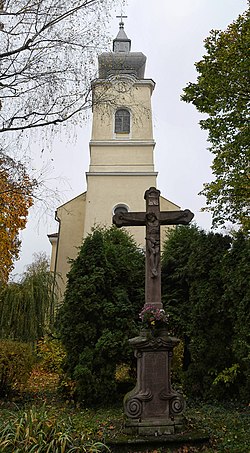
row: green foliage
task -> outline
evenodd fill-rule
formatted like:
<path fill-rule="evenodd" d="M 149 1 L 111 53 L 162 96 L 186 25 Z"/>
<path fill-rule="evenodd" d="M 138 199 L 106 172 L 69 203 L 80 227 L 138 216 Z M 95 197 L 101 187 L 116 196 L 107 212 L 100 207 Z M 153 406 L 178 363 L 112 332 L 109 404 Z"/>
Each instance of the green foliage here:
<path fill-rule="evenodd" d="M 1 452 L 24 452 L 55 453 L 74 452 L 97 453 L 109 450 L 102 442 L 86 440 L 85 433 L 75 432 L 71 418 L 65 419 L 60 419 L 55 415 L 51 416 L 48 412 L 45 407 L 39 410 L 35 406 L 23 412 L 13 413 L 9 413 L 8 421 L 0 423 L 0 446 Z"/>
<path fill-rule="evenodd" d="M 34 361 L 30 345 L 22 343 L 9 340 L 0 340 L 0 395 L 4 396 L 12 391 L 16 390 L 20 390 L 21 386 L 26 383 L 31 372 Z"/>
<path fill-rule="evenodd" d="M 230 250 L 224 259 L 223 268 L 224 292 L 223 299 L 227 305 L 231 307 L 231 313 L 233 322 L 232 343 L 232 353 L 235 358 L 235 363 L 240 363 L 240 373 L 238 377 L 241 383 L 240 388 L 240 396 L 245 399 L 249 398 L 250 390 L 250 303 L 250 239 L 245 235 L 239 232 L 235 236 Z"/>
<path fill-rule="evenodd" d="M 62 370 L 62 365 L 65 359 L 66 355 L 65 351 L 60 340 L 56 338 L 46 336 L 37 342 L 36 350 L 37 356 L 40 361 L 40 365 L 44 371 L 60 373 Z"/>
<path fill-rule="evenodd" d="M 214 155 L 214 160 L 212 166 L 214 181 L 205 185 L 202 193 L 206 196 L 208 209 L 212 212 L 214 224 L 222 224 L 227 220 L 239 223 L 246 231 L 250 228 L 249 205 L 250 194 L 249 175 L 250 150 L 249 145 L 250 132 L 249 119 L 249 101 L 250 97 L 249 82 L 250 55 L 249 51 L 250 41 L 250 11 L 249 9 L 234 22 L 224 31 L 212 30 L 209 37 L 205 41 L 206 53 L 201 61 L 195 64 L 199 75 L 196 83 L 189 83 L 185 89 L 182 97 L 184 101 L 193 103 L 199 112 L 207 114 L 207 118 L 200 121 L 201 128 L 208 131 L 208 139 L 211 144 L 210 150 Z"/>
<path fill-rule="evenodd" d="M 46 331 L 52 327 L 55 307 L 55 301 L 52 292 L 53 275 L 49 272 L 49 266 L 47 258 L 43 255 L 37 257 L 35 262 L 29 266 L 20 283 L 11 283 L 8 285 L 0 288 L 0 338 L 7 338 L 20 341 L 29 342 L 34 342 L 45 335 Z"/>
<path fill-rule="evenodd" d="M 130 376 L 131 370 L 129 365 L 124 363 L 122 364 L 117 365 L 115 373 L 115 378 L 117 382 L 129 382 L 131 378 Z"/>
<path fill-rule="evenodd" d="M 204 446 L 196 450 L 209 453 L 246 453 L 249 451 L 250 439 L 250 426 L 249 421 L 250 409 L 246 405 L 238 406 L 228 403 L 223 405 L 213 404 L 203 404 L 197 405 L 197 404 L 189 407 L 186 412 L 187 418 L 192 429 L 203 429 L 210 435 L 210 441 L 208 445 Z"/>
<path fill-rule="evenodd" d="M 177 390 L 177 387 L 181 389 L 182 389 L 184 382 L 183 360 L 184 348 L 184 342 L 180 341 L 178 345 L 174 348 L 174 352 L 171 364 L 171 378 L 172 382 L 174 385 L 174 389 Z"/>
<path fill-rule="evenodd" d="M 179 227 L 171 233 L 164 246 L 162 271 L 163 297 L 166 311 L 170 314 L 170 326 L 174 334 L 183 339 L 184 343 L 184 357 L 183 362 L 185 390 L 195 396 L 224 398 L 239 395 L 245 399 L 249 393 L 249 380 L 250 368 L 249 357 L 250 341 L 249 330 L 250 272 L 248 263 L 250 258 L 249 239 L 241 233 L 237 234 L 234 239 L 218 234 L 206 233 L 194 226 L 188 227 Z M 235 378 L 224 382 L 222 377 L 229 370 L 233 371 L 233 367 L 236 363 L 240 365 Z M 213 381 L 221 384 L 213 386 Z"/>
<path fill-rule="evenodd" d="M 138 314 L 144 302 L 144 257 L 131 237 L 126 233 L 114 227 L 109 229 L 97 229 L 85 239 L 78 256 L 72 263 L 71 269 L 68 275 L 68 282 L 64 303 L 59 313 L 60 334 L 67 353 L 66 368 L 68 375 L 76 381 L 76 397 L 87 405 L 97 403 L 111 402 L 117 398 L 117 384 L 115 380 L 115 373 L 117 365 L 124 363 L 130 364 L 133 359 L 128 339 L 138 334 L 137 327 Z"/>
<path fill-rule="evenodd" d="M 226 369 L 219 373 L 218 375 L 213 382 L 213 385 L 218 385 L 221 381 L 227 387 L 229 387 L 231 383 L 235 381 L 236 380 L 239 369 L 239 365 L 237 364 L 235 364 L 229 368 Z"/>

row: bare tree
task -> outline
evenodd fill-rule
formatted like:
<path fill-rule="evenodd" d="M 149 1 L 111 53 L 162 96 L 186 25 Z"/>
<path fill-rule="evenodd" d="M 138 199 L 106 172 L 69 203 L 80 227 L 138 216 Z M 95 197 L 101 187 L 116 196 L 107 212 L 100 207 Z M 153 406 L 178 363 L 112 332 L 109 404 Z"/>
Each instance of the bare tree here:
<path fill-rule="evenodd" d="M 3 139 L 0 145 L 0 214 L 1 257 L 4 265 L 2 275 L 0 267 L 0 280 L 6 281 L 13 266 L 13 260 L 18 258 L 20 247 L 19 231 L 25 227 L 29 208 L 35 202 L 41 202 L 44 209 L 51 208 L 50 202 L 59 196 L 57 189 L 51 188 L 51 181 L 46 180 L 46 174 L 50 169 L 34 170 L 33 157 L 29 143 L 34 144 L 32 131 L 36 131 L 35 136 L 47 137 L 56 130 L 58 125 L 66 121 L 70 123 L 78 123 L 86 117 L 86 112 L 92 104 L 91 93 L 91 81 L 96 75 L 97 54 L 108 47 L 107 21 L 112 7 L 122 0 L 0 0 L 0 131 Z"/>
<path fill-rule="evenodd" d="M 114 0 L 0 0 L 0 132 L 28 130 L 35 127 L 58 124 L 70 119 L 75 120 L 83 115 L 85 110 L 91 106 L 91 96 L 90 83 L 95 75 L 96 52 L 105 48 L 108 42 L 106 22 L 111 8 L 114 4 Z"/>

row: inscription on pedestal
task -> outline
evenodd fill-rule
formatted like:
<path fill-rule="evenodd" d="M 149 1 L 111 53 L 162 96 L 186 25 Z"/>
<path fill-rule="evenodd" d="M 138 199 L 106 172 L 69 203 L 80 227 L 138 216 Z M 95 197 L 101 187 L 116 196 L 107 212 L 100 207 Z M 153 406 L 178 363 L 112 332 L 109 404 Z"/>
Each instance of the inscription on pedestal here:
<path fill-rule="evenodd" d="M 145 406 L 143 417 L 148 418 L 155 416 L 163 416 L 166 410 L 166 406 L 165 401 L 159 398 L 159 390 L 165 390 L 167 391 L 170 390 L 166 388 L 166 380 L 168 372 L 167 356 L 165 352 L 161 352 L 155 353 L 155 351 L 143 353 L 143 361 L 144 379 L 143 386 L 151 390 L 153 397 Z"/>

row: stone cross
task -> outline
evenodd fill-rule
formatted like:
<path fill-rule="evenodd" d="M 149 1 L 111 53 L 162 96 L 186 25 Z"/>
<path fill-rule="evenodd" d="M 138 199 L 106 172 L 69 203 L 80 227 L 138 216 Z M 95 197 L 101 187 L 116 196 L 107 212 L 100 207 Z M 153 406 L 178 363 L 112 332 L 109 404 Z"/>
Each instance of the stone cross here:
<path fill-rule="evenodd" d="M 146 201 L 146 212 L 122 212 L 118 213 L 113 216 L 113 222 L 117 227 L 130 226 L 146 226 L 146 260 L 145 283 L 145 306 L 150 305 L 160 309 L 163 307 L 161 299 L 161 275 L 160 252 L 160 225 L 187 225 L 193 219 L 194 215 L 191 211 L 187 209 L 183 211 L 160 211 L 160 191 L 154 187 L 150 187 L 145 193 L 144 198 Z"/>

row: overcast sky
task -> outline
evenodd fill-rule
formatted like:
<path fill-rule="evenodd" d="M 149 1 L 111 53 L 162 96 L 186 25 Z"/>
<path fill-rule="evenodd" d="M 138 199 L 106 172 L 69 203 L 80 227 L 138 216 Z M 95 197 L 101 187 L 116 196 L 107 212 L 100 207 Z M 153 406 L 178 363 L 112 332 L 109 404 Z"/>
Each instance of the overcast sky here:
<path fill-rule="evenodd" d="M 211 180 L 211 172 L 210 168 L 212 157 L 208 150 L 207 133 L 200 130 L 198 122 L 201 117 L 193 106 L 180 101 L 181 90 L 190 82 L 196 80 L 195 62 L 200 60 L 205 52 L 203 42 L 208 35 L 211 29 L 224 29 L 247 8 L 247 0 L 128 0 L 124 12 L 128 17 L 125 21 L 125 30 L 132 43 L 132 51 L 144 53 L 147 57 L 145 78 L 151 78 L 157 83 L 152 97 L 154 136 L 156 142 L 155 153 L 155 167 L 158 172 L 158 186 L 163 196 L 184 208 L 188 208 L 195 213 L 195 221 L 201 227 L 207 230 L 211 227 L 211 214 L 200 212 L 205 203 L 204 197 L 198 195 L 204 183 Z M 55 209 L 59 205 L 86 190 L 85 172 L 88 171 L 89 159 L 89 144 L 91 129 L 91 117 L 90 120 L 77 129 L 73 138 L 63 136 L 54 142 L 51 150 L 45 150 L 41 157 L 39 144 L 34 147 L 34 165 L 39 167 L 43 161 L 49 162 L 50 168 L 48 175 L 50 183 L 61 190 L 61 202 L 55 202 Z M 27 228 L 21 233 L 22 247 L 20 258 L 16 263 L 14 275 L 21 274 L 27 264 L 31 264 L 33 253 L 45 252 L 50 256 L 50 245 L 46 234 L 57 232 L 58 226 L 53 214 L 43 214 L 34 207 L 29 217 Z M 113 39 L 117 34 L 119 20 L 114 17 L 121 13 L 119 9 L 113 12 L 110 27 L 110 35 Z"/>

